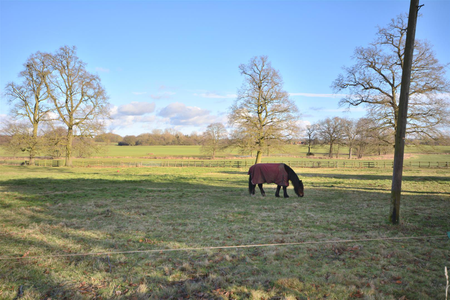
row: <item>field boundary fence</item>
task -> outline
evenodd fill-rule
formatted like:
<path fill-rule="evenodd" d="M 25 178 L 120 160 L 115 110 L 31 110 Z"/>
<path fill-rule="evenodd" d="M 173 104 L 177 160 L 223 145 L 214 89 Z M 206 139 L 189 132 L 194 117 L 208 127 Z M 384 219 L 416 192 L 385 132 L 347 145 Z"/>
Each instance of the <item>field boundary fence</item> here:
<path fill-rule="evenodd" d="M 393 162 L 383 161 L 313 161 L 315 160 L 307 161 L 288 161 L 283 162 L 292 167 L 315 168 L 393 168 Z M 234 167 L 239 168 L 252 166 L 255 163 L 247 161 L 199 161 L 195 162 L 189 161 L 163 161 L 160 166 L 171 167 Z M 418 162 L 408 162 L 404 163 L 404 167 L 417 168 L 449 168 L 450 162 L 416 161 Z M 281 163 L 278 161 L 268 161 L 268 160 L 263 163 Z"/>
<path fill-rule="evenodd" d="M 127 162 L 118 160 L 114 161 L 91 160 L 87 161 L 81 160 L 73 160 L 73 167 L 216 167 L 245 168 L 250 167 L 255 162 L 246 160 L 169 160 L 153 161 L 147 160 Z M 307 168 L 393 168 L 393 161 L 336 161 L 318 160 L 296 161 L 285 160 L 284 163 L 292 167 Z M 404 163 L 404 168 L 449 168 L 450 162 L 412 161 L 408 161 Z M 47 159 L 43 160 L 35 160 L 34 165 L 44 167 L 60 167 L 64 166 L 64 160 L 58 159 Z M 0 160 L 0 164 L 5 165 L 29 165 L 29 161 L 11 160 Z M 280 163 L 279 161 L 275 161 L 265 160 L 264 163 Z"/>

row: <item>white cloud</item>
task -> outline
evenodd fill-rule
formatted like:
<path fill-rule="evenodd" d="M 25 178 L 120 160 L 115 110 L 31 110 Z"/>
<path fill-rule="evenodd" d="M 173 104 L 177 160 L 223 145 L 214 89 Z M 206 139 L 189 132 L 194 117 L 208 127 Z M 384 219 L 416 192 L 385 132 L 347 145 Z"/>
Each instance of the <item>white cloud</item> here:
<path fill-rule="evenodd" d="M 1 133 L 2 128 L 7 126 L 8 122 L 12 121 L 11 120 L 10 116 L 5 114 L 0 114 L 0 133 Z"/>
<path fill-rule="evenodd" d="M 136 135 L 140 134 L 142 130 L 138 129 L 144 125 L 142 124 L 149 124 L 155 122 L 158 118 L 154 115 L 126 115 L 118 113 L 118 107 L 114 107 L 111 111 L 111 116 L 114 117 L 110 120 L 107 120 L 107 126 L 110 131 L 116 131 L 122 129 L 127 129 L 127 135 L 129 134 Z"/>
<path fill-rule="evenodd" d="M 307 120 L 300 120 L 296 122 L 298 127 L 302 130 L 306 130 L 307 126 L 310 126 L 311 124 L 311 122 Z"/>
<path fill-rule="evenodd" d="M 131 92 L 135 95 L 142 95 L 146 94 L 146 92 Z"/>
<path fill-rule="evenodd" d="M 198 125 L 207 124 L 211 123 L 214 119 L 214 117 L 210 115 L 210 111 L 195 107 L 186 106 L 185 104 L 177 102 L 170 104 L 164 108 L 160 111 L 159 116 L 166 118 L 170 124 L 175 125 Z"/>
<path fill-rule="evenodd" d="M 45 118 L 47 118 L 49 120 L 59 120 L 60 118 L 59 119 L 59 114 L 55 113 L 57 112 L 49 111 L 51 112 L 47 112 Z"/>
<path fill-rule="evenodd" d="M 156 128 L 160 129 L 173 128 L 179 130 L 184 133 L 188 134 L 193 131 L 198 131 L 205 128 L 211 123 L 220 122 L 226 124 L 227 120 L 227 115 L 214 115 L 208 110 L 178 102 L 171 103 L 161 109 L 155 110 L 155 103 L 137 102 L 131 102 L 131 103 L 119 106 L 113 106 L 110 111 L 112 119 L 107 121 L 108 129 L 122 135 L 138 135 L 145 132 L 151 132 L 151 130 Z"/>
<path fill-rule="evenodd" d="M 118 114 L 127 115 L 143 115 L 145 114 L 154 112 L 155 108 L 155 104 L 154 102 L 150 103 L 146 102 L 131 102 L 131 103 L 119 106 L 117 110 Z"/>

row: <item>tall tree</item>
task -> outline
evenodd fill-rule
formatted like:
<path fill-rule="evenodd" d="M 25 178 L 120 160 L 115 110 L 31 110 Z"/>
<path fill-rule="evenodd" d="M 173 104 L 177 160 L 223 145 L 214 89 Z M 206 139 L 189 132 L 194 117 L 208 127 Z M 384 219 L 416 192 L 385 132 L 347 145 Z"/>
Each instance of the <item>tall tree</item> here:
<path fill-rule="evenodd" d="M 298 110 L 295 104 L 289 99 L 289 95 L 283 88 L 283 81 L 278 71 L 273 68 L 266 55 L 258 57 L 253 57 L 248 64 L 241 64 L 239 67 L 240 72 L 244 77 L 243 86 L 239 89 L 236 101 L 231 107 L 229 117 L 229 123 L 240 131 L 240 136 L 245 136 L 250 142 L 251 150 L 257 150 L 255 163 L 260 163 L 262 158 L 263 151 L 267 150 L 268 144 L 276 145 L 291 138 L 298 133 L 298 127 L 296 123 L 298 120 Z"/>
<path fill-rule="evenodd" d="M 388 126 L 396 130 L 399 110 L 399 100 L 402 71 L 404 66 L 405 44 L 407 24 L 407 15 L 399 15 L 384 28 L 379 28 L 374 41 L 367 47 L 357 47 L 353 57 L 356 63 L 353 67 L 344 67 L 344 75 L 340 74 L 337 79 L 333 82 L 332 86 L 336 92 L 346 91 L 347 96 L 340 100 L 340 104 L 351 106 L 366 105 L 369 109 L 370 116 L 383 126 Z M 425 41 L 416 40 L 414 47 L 414 58 L 411 69 L 411 82 L 409 94 L 407 135 L 425 136 L 437 138 L 441 135 L 441 129 L 449 123 L 449 103 L 446 98 L 450 89 L 450 84 L 446 77 L 446 65 L 440 64 L 433 53 L 431 45 Z"/>
<path fill-rule="evenodd" d="M 373 153 L 377 155 L 381 155 L 393 150 L 394 136 L 394 132 L 392 128 L 385 128 L 379 125 L 376 120 L 369 118 L 360 118 L 356 123 L 356 135 L 354 143 L 354 147 L 357 151 L 356 154 L 358 158 L 362 158 L 365 155 L 369 153 Z"/>
<path fill-rule="evenodd" d="M 49 96 L 53 103 L 55 110 L 59 117 L 60 121 L 64 123 L 67 129 L 67 135 L 65 159 L 65 166 L 72 166 L 72 151 L 74 136 L 76 134 L 83 136 L 92 136 L 101 131 L 103 127 L 102 120 L 109 116 L 108 104 L 108 97 L 99 77 L 90 73 L 86 69 L 86 64 L 79 59 L 76 54 L 76 47 L 63 46 L 54 54 L 48 56 L 51 62 L 52 68 L 52 72 L 50 76 L 44 78 Z"/>
<path fill-rule="evenodd" d="M 339 144 L 342 140 L 343 136 L 343 119 L 337 117 L 332 118 L 328 118 L 318 122 L 318 134 L 322 143 L 328 145 L 329 145 L 329 157 L 332 158 L 333 156 L 334 147 Z"/>
<path fill-rule="evenodd" d="M 306 128 L 306 134 L 308 149 L 307 156 L 313 156 L 313 154 L 311 151 L 312 146 L 313 146 L 316 141 L 317 137 L 318 126 L 317 124 L 313 124 L 311 125 L 307 125 Z"/>
<path fill-rule="evenodd" d="M 47 103 L 49 96 L 43 80 L 49 75 L 49 68 L 48 61 L 45 54 L 38 52 L 28 58 L 24 65 L 25 69 L 18 75 L 24 80 L 19 84 L 12 82 L 8 83 L 5 88 L 5 93 L 10 104 L 13 104 L 12 115 L 15 119 L 23 122 L 20 127 L 23 128 L 27 123 L 30 130 L 27 132 L 23 130 L 15 137 L 21 136 L 20 141 L 21 150 L 29 152 L 29 163 L 33 164 L 39 148 L 39 126 L 45 119 L 48 113 L 51 109 Z"/>
<path fill-rule="evenodd" d="M 342 118 L 342 126 L 344 142 L 346 146 L 347 146 L 349 150 L 348 157 L 350 159 L 352 158 L 353 150 L 356 146 L 356 142 L 359 132 L 357 124 L 357 121 L 352 120 L 344 118 L 343 120 Z"/>
<path fill-rule="evenodd" d="M 211 158 L 214 159 L 217 152 L 223 149 L 226 145 L 226 140 L 228 136 L 228 133 L 225 127 L 222 123 L 211 123 L 206 129 L 204 133 L 204 141 L 202 147 L 202 152 L 207 153 L 205 154 L 211 155 Z"/>

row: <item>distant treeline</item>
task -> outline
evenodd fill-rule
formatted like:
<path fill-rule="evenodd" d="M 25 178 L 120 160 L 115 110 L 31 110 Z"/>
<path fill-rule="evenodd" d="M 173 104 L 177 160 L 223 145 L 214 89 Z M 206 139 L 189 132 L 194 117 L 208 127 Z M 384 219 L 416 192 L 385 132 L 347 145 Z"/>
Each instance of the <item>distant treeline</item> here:
<path fill-rule="evenodd" d="M 106 133 L 95 136 L 95 141 L 110 144 L 114 143 L 120 146 L 138 146 L 161 145 L 202 145 L 205 139 L 204 134 L 198 134 L 194 132 L 188 135 L 177 131 L 172 129 L 160 130 L 155 129 L 150 133 L 146 133 L 135 136 L 136 135 L 127 135 L 123 137 L 117 134 L 111 133 Z"/>

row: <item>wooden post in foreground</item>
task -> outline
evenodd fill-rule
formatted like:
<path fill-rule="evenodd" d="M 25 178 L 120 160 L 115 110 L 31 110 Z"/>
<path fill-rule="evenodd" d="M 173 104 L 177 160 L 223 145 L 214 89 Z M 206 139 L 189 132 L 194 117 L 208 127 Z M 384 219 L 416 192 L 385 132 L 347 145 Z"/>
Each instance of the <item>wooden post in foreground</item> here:
<path fill-rule="evenodd" d="M 404 154 L 405 138 L 410 83 L 411 72 L 413 56 L 415 35 L 418 11 L 419 9 L 419 0 L 411 0 L 410 5 L 408 24 L 405 48 L 405 52 L 402 73 L 402 77 L 397 126 L 395 140 L 395 145 L 394 162 L 391 195 L 391 206 L 389 220 L 392 224 L 399 224 L 400 214 L 400 207 L 401 189 Z"/>

